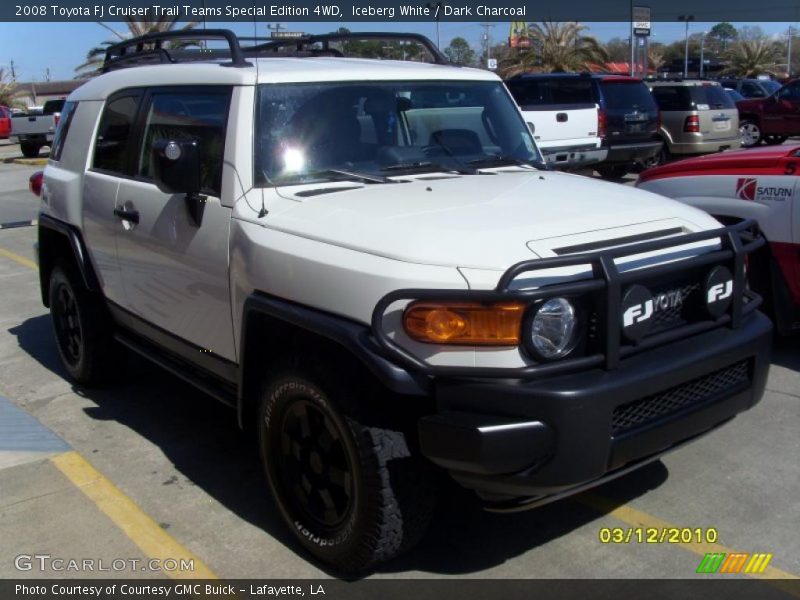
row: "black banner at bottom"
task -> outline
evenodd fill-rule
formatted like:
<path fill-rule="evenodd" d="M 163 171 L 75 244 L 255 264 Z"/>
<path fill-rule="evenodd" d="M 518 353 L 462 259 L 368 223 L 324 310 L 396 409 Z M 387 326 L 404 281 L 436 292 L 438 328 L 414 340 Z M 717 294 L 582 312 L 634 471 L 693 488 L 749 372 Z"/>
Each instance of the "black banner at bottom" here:
<path fill-rule="evenodd" d="M 278 599 L 353 600 L 370 599 L 391 600 L 443 600 L 453 598 L 460 600 L 531 600 L 609 599 L 614 600 L 643 599 L 650 600 L 704 598 L 783 600 L 800 599 L 800 580 L 768 580 L 704 578 L 682 580 L 603 580 L 577 579 L 511 580 L 463 579 L 442 580 L 420 579 L 375 579 L 354 581 L 297 579 L 293 580 L 110 580 L 96 579 L 0 580 L 0 599 L 86 600 L 91 599 L 117 600 L 176 598 L 200 598 L 210 600 L 269 600 Z"/>

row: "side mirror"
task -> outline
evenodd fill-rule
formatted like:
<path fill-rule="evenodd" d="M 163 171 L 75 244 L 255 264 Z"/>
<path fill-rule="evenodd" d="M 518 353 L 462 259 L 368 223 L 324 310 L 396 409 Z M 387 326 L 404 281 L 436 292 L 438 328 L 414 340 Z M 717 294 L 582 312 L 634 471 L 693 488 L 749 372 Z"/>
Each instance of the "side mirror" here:
<path fill-rule="evenodd" d="M 188 141 L 180 141 L 159 139 L 155 141 L 152 147 L 152 153 L 155 182 L 160 191 L 170 194 L 177 194 L 184 193 L 188 212 L 193 221 L 198 227 L 201 223 L 205 205 L 205 197 L 200 195 L 201 184 L 198 142 L 194 140 Z"/>
<path fill-rule="evenodd" d="M 535 125 L 531 122 L 527 122 L 527 125 L 530 131 L 531 135 L 534 135 L 535 131 Z"/>

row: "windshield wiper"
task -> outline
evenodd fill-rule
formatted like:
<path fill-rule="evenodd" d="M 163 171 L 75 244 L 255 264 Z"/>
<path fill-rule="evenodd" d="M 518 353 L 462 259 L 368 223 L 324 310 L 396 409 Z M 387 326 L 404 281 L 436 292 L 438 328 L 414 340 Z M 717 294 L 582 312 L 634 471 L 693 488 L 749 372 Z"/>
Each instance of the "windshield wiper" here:
<path fill-rule="evenodd" d="M 549 170 L 548 166 L 545 162 L 537 161 L 527 161 L 510 156 L 504 155 L 494 155 L 468 161 L 468 164 L 473 167 L 480 168 L 496 167 L 513 165 L 518 166 L 524 166 L 533 167 L 542 170 Z"/>
<path fill-rule="evenodd" d="M 386 184 L 391 183 L 400 183 L 384 176 L 339 169 L 322 169 L 304 174 L 309 177 L 324 177 L 331 179 L 333 175 L 338 179 L 352 179 L 370 183 Z"/>
<path fill-rule="evenodd" d="M 477 172 L 474 168 L 456 167 L 443 166 L 442 164 L 426 161 L 411 162 L 399 163 L 381 168 L 381 172 L 401 171 L 409 173 L 420 173 L 437 171 L 467 175 L 476 174 Z"/>

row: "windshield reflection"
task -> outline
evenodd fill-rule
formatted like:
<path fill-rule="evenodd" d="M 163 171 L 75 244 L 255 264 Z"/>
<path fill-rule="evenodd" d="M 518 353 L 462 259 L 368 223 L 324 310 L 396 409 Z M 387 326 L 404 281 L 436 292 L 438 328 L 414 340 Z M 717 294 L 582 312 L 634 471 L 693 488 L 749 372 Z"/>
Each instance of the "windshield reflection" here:
<path fill-rule="evenodd" d="M 501 82 L 489 81 L 406 81 L 398 82 L 291 84 L 268 84 L 259 86 L 256 142 L 256 179 L 258 186 L 286 185 L 344 178 L 348 174 L 367 183 L 383 183 L 386 175 L 446 170 L 467 174 L 476 172 L 475 164 L 484 168 L 509 165 L 539 165 L 541 159 L 530 132 Z"/>

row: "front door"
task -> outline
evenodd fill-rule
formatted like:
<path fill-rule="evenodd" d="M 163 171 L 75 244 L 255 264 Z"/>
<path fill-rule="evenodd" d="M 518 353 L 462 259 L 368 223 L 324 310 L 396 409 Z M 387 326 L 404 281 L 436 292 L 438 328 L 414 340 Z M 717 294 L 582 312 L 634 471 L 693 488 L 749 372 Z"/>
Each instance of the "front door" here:
<path fill-rule="evenodd" d="M 231 87 L 151 88 L 144 95 L 137 127 L 140 143 L 136 144 L 132 176 L 121 181 L 116 201 L 116 211 L 119 216 L 117 251 L 126 297 L 126 309 L 146 324 L 144 334 L 159 338 L 160 344 L 169 346 L 170 340 L 185 352 L 194 349 L 200 364 L 206 364 L 212 356 L 235 362 L 228 268 L 231 209 L 220 204 L 220 194 L 227 121 L 231 96 Z M 153 180 L 152 145 L 158 139 L 175 140 L 197 140 L 201 163 L 201 180 L 205 206 L 199 226 L 191 217 L 183 194 L 169 194 L 160 191 Z"/>
<path fill-rule="evenodd" d="M 796 81 L 781 88 L 774 94 L 764 101 L 764 133 L 780 135 L 800 135 L 800 81 Z"/>

